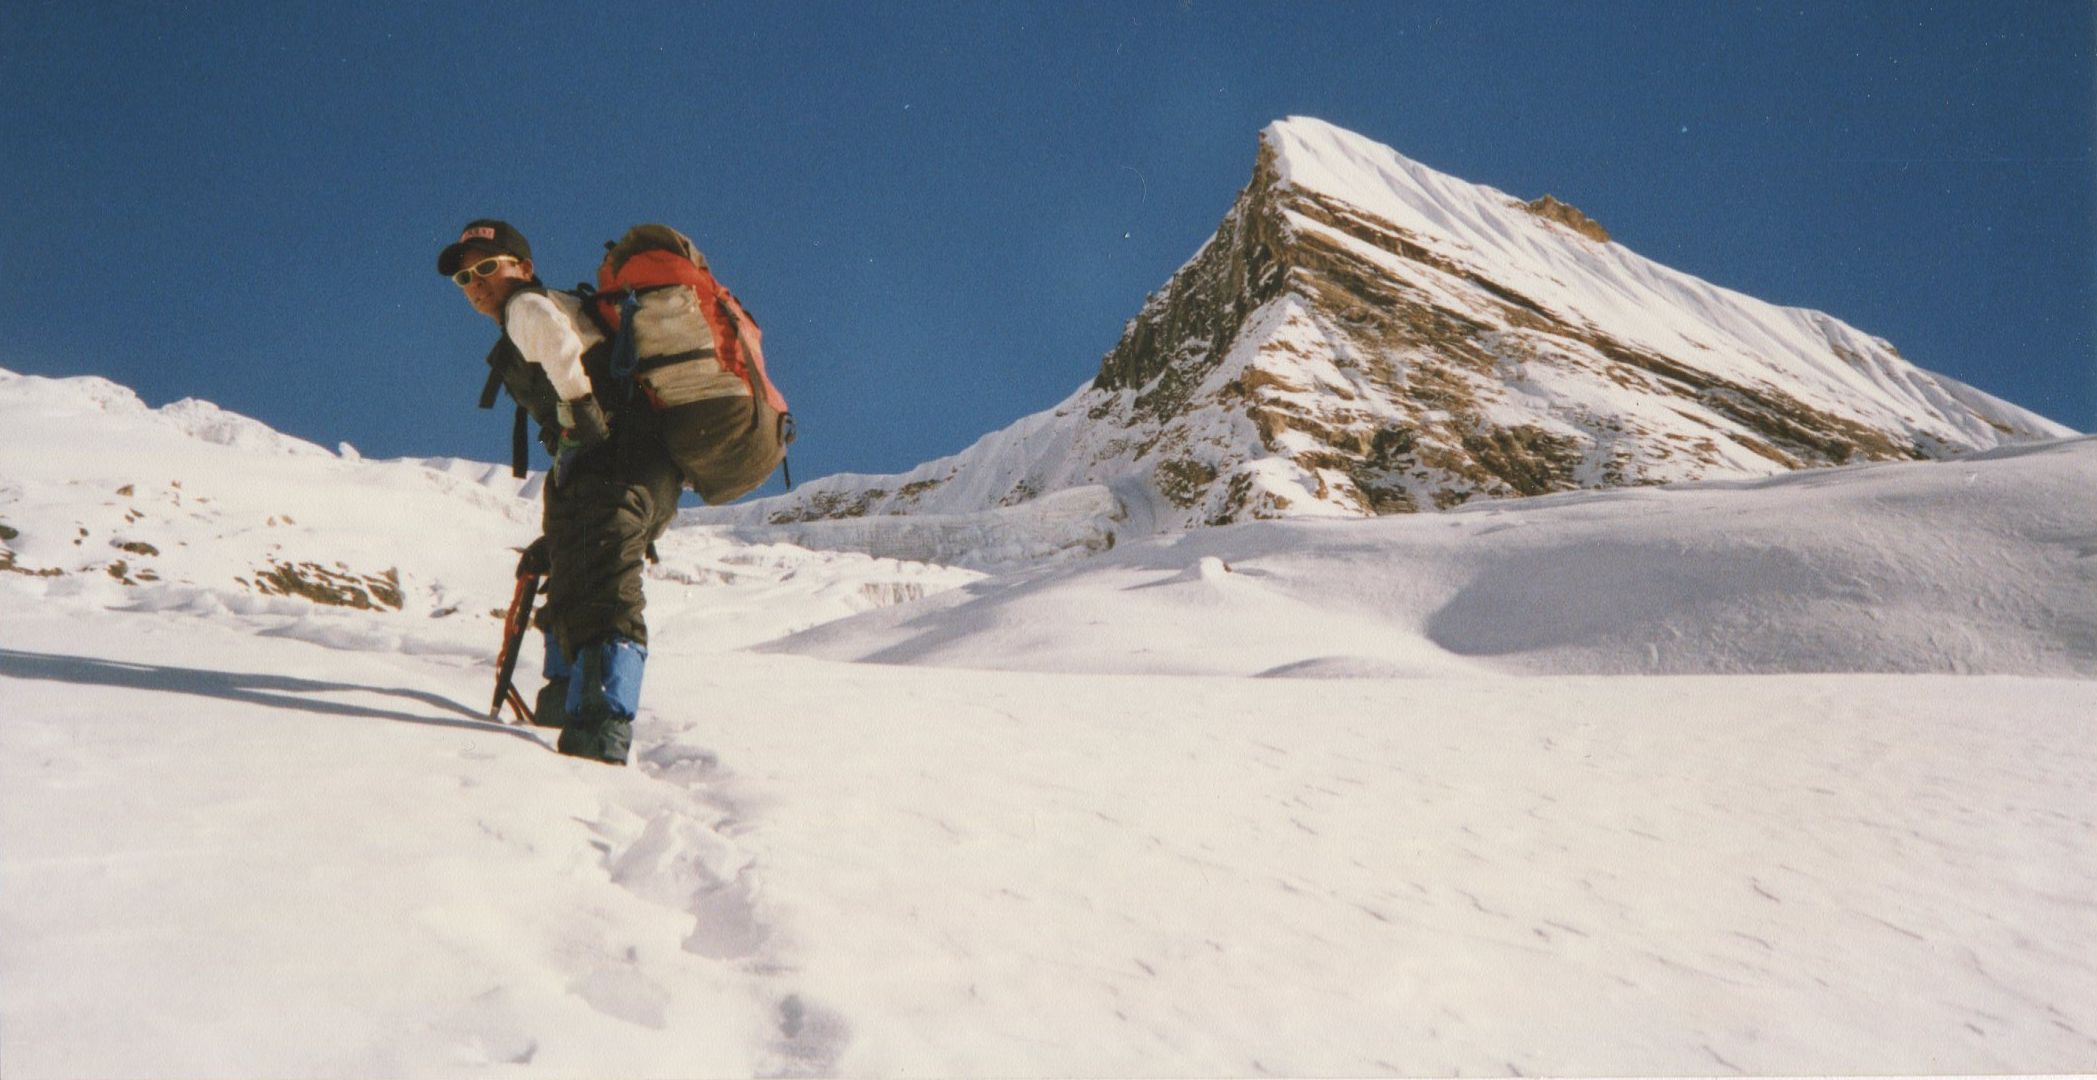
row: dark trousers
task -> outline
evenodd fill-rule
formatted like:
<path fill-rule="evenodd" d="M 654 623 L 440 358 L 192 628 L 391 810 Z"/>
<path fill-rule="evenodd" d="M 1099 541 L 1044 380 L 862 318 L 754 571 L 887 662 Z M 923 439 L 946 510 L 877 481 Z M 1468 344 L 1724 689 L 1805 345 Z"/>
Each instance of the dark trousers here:
<path fill-rule="evenodd" d="M 551 565 L 539 622 L 571 660 L 580 649 L 615 634 L 645 645 L 643 574 L 647 549 L 675 517 L 683 480 L 660 440 L 652 436 L 619 441 L 581 454 L 546 491 L 543 525 Z"/>

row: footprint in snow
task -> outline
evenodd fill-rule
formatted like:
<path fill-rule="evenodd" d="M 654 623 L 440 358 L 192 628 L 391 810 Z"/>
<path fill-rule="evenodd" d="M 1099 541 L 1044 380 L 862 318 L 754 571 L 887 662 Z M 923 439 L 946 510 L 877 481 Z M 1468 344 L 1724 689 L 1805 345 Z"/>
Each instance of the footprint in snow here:
<path fill-rule="evenodd" d="M 637 756 L 642 770 L 658 778 L 688 786 L 694 786 L 717 779 L 720 769 L 718 757 L 711 751 L 681 743 L 665 742 L 650 747 Z"/>
<path fill-rule="evenodd" d="M 747 958 L 758 953 L 770 937 L 769 931 L 759 922 L 747 887 L 739 880 L 703 891 L 693 897 L 691 909 L 696 921 L 693 931 L 682 944 L 685 951 L 716 960 L 733 960 Z"/>
<path fill-rule="evenodd" d="M 749 882 L 750 860 L 731 840 L 682 812 L 667 809 L 650 818 L 637 838 L 607 862 L 611 881 L 635 894 L 671 908 L 686 911 L 694 918 L 693 929 L 681 944 L 686 952 L 716 960 L 741 960 L 757 955 L 772 935 L 757 915 Z"/>
<path fill-rule="evenodd" d="M 839 1014 L 794 994 L 782 999 L 778 1011 L 778 1038 L 771 1047 L 781 1060 L 776 1068 L 764 1075 L 775 1077 L 811 1077 L 835 1075 L 837 1062 L 851 1039 L 850 1027 Z"/>
<path fill-rule="evenodd" d="M 637 953 L 629 948 L 625 964 L 601 967 L 572 982 L 569 989 L 599 1013 L 640 1026 L 660 1030 L 666 1026 L 666 1010 L 671 996 L 668 990 L 636 969 Z"/>

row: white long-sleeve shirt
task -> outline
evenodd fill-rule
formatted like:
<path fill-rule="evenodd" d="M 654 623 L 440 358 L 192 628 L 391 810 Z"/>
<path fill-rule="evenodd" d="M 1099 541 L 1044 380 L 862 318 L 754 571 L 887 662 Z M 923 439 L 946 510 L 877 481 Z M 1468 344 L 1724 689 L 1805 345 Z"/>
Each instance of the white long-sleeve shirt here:
<path fill-rule="evenodd" d="M 532 291 L 515 294 L 506 303 L 504 329 L 526 361 L 542 367 L 562 401 L 573 401 L 593 392 L 582 362 L 583 353 L 605 339 L 581 308 L 581 300 L 565 293 Z"/>

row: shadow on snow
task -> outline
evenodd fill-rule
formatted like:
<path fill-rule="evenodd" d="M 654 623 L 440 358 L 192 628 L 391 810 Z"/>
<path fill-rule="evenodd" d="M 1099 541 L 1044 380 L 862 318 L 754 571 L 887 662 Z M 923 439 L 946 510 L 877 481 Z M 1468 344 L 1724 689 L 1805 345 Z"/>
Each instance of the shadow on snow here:
<path fill-rule="evenodd" d="M 180 693 L 266 707 L 297 710 L 325 715 L 365 718 L 505 734 L 542 746 L 543 742 L 527 732 L 487 720 L 478 711 L 437 694 L 400 688 L 384 688 L 257 673 L 229 672 L 40 653 L 0 648 L 0 676 L 16 679 L 50 681 L 148 691 Z M 424 715 L 301 696 L 344 692 L 368 693 L 408 699 L 467 719 Z"/>

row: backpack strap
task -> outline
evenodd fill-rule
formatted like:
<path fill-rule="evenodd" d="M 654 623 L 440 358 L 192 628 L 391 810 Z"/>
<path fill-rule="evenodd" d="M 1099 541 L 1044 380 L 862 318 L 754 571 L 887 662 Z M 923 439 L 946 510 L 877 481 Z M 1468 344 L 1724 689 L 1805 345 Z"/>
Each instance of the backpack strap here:
<path fill-rule="evenodd" d="M 612 327 L 600 310 L 598 302 L 600 295 L 595 287 L 587 282 L 579 282 L 575 288 L 564 291 L 580 301 L 581 309 L 585 316 L 608 342 L 617 336 L 617 331 Z"/>
<path fill-rule="evenodd" d="M 637 291 L 628 287 L 619 303 L 619 328 L 612 340 L 608 369 L 616 388 L 617 404 L 622 407 L 630 403 L 639 364 L 634 324 L 639 302 Z"/>
<path fill-rule="evenodd" d="M 529 451 L 528 425 L 529 412 L 522 404 L 515 407 L 512 436 L 512 473 L 515 478 L 522 479 L 528 475 Z M 500 371 L 492 367 L 477 404 L 480 409 L 492 409 L 503 384 Z"/>
<path fill-rule="evenodd" d="M 515 410 L 511 442 L 513 478 L 523 479 L 528 476 L 529 456 L 529 412 L 524 406 L 518 405 Z"/>

